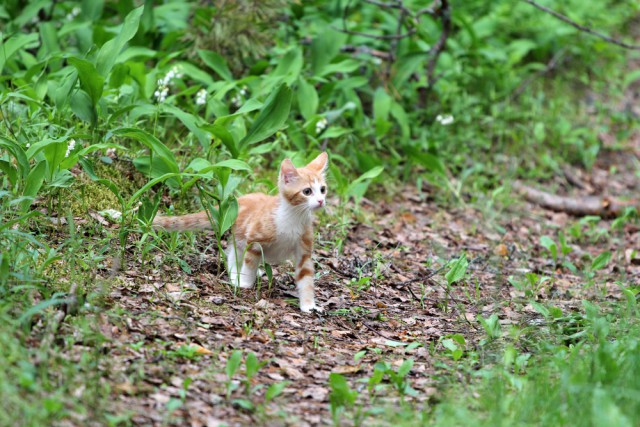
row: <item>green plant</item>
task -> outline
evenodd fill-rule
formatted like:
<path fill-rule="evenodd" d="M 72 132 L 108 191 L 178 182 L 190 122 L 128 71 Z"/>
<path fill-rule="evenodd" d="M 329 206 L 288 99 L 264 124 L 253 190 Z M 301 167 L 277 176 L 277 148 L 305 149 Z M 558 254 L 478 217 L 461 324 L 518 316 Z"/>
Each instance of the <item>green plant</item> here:
<path fill-rule="evenodd" d="M 498 316 L 496 314 L 492 314 L 487 320 L 480 315 L 477 316 L 477 320 L 483 328 L 487 336 L 489 342 L 501 337 L 502 333 L 500 325 Z"/>
<path fill-rule="evenodd" d="M 337 426 L 341 424 L 340 420 L 345 410 L 352 409 L 355 405 L 358 393 L 351 388 L 342 374 L 331 373 L 329 376 L 329 386 L 331 390 L 329 397 L 330 407 L 333 424 Z"/>

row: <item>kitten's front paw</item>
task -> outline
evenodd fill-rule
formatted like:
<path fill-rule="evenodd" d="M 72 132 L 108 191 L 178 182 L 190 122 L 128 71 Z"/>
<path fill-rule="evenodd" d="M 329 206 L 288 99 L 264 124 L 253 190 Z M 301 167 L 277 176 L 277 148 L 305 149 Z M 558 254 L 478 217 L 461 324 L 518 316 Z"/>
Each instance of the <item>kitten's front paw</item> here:
<path fill-rule="evenodd" d="M 313 302 L 309 304 L 305 304 L 301 303 L 300 307 L 301 311 L 307 313 L 311 313 L 312 311 L 316 311 L 320 313 L 324 312 L 323 311 L 322 307 L 318 306 Z"/>
<path fill-rule="evenodd" d="M 254 287 L 255 280 L 253 281 L 251 281 L 242 278 L 241 277 L 239 285 L 241 287 L 239 288 L 250 289 Z"/>

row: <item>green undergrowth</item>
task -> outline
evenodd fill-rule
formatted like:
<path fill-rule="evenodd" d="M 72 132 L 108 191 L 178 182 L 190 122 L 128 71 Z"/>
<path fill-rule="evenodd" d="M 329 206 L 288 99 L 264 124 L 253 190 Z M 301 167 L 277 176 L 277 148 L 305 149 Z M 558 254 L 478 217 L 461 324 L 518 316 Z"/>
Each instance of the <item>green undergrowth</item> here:
<path fill-rule="evenodd" d="M 635 373 L 640 365 L 640 342 L 638 338 L 637 307 L 635 296 L 630 295 L 625 308 L 613 307 L 610 312 L 584 301 L 584 326 L 574 333 L 582 335 L 580 339 L 563 343 L 554 339 L 557 335 L 548 331 L 533 342 L 533 356 L 518 348 L 518 343 L 506 344 L 501 357 L 494 366 L 471 372 L 473 379 L 467 386 L 454 385 L 450 393 L 434 408 L 432 421 L 437 425 L 457 425 L 461 423 L 468 425 L 574 425 L 578 426 L 601 425 L 631 426 L 637 424 L 640 407 L 640 381 Z M 517 332 L 526 336 L 525 330 Z"/>
<path fill-rule="evenodd" d="M 505 233 L 499 222 L 517 200 L 509 185 L 514 180 L 550 182 L 567 163 L 589 172 L 601 152 L 627 149 L 627 140 L 640 126 L 632 108 L 620 107 L 639 74 L 627 66 L 639 56 L 582 33 L 521 1 L 451 1 L 452 31 L 435 67 L 434 83 L 426 77 L 430 48 L 440 39 L 442 20 L 430 14 L 398 24 L 400 8 L 383 8 L 373 2 L 309 1 L 168 2 L 28 1 L 8 0 L 0 9 L 0 425 L 88 424 L 131 425 L 131 414 L 112 409 L 113 388 L 104 373 L 111 369 L 105 335 L 98 328 L 101 316 L 121 316 L 108 295 L 121 278 L 111 277 L 133 265 L 143 274 L 165 266 L 193 275 L 189 259 L 205 245 L 215 245 L 228 234 L 238 212 L 235 196 L 252 191 L 275 193 L 279 163 L 287 156 L 300 166 L 325 149 L 330 154 L 329 193 L 338 204 L 319 216 L 320 236 L 332 236 L 317 246 L 340 257 L 356 223 L 378 226 L 375 216 L 361 204 L 364 198 L 394 206 L 396 194 L 417 189 L 420 200 L 440 210 L 469 206 L 479 211 L 490 228 Z M 536 293 L 554 280 L 536 275 L 515 278 L 509 285 L 525 293 L 527 303 L 535 304 L 543 322 L 501 329 L 496 315 L 473 322 L 483 332 L 477 343 L 459 335 L 415 345 L 427 347 L 438 368 L 433 379 L 437 393 L 421 405 L 413 404 L 411 343 L 403 359 L 371 361 L 374 374 L 356 384 L 336 373 L 325 383 L 331 392 L 327 412 L 336 424 L 463 425 L 604 425 L 638 425 L 638 385 L 634 375 L 639 361 L 634 289 L 623 275 L 617 276 L 626 302 L 607 306 L 599 297 L 570 313 L 538 303 Z M 564 256 L 569 244 L 585 246 L 625 239 L 620 230 L 636 218 L 630 210 L 616 226 L 602 225 L 599 218 L 587 217 L 539 241 L 554 264 L 581 278 L 589 290 L 602 286 L 599 270 L 626 255 L 604 251 L 570 263 Z M 626 40 L 639 9 L 637 1 L 544 1 L 573 19 Z M 214 238 L 204 243 L 191 234 L 156 234 L 148 226 L 154 215 L 189 212 L 205 208 L 212 214 Z M 447 285 L 474 280 L 463 257 L 440 248 L 424 265 L 447 264 Z M 277 386 L 261 401 L 246 374 L 241 380 L 248 396 L 233 404 L 269 421 L 265 407 L 283 392 Z M 354 296 L 381 278 L 381 261 L 373 249 L 370 265 L 361 266 L 350 286 Z M 199 357 L 192 348 L 164 350 L 172 361 Z M 258 370 L 261 365 L 246 354 L 243 372 Z M 403 3 L 413 14 L 425 6 L 423 1 L 407 0 Z M 228 365 L 228 394 L 235 385 L 233 366 Z M 408 36 L 396 42 L 386 37 L 399 30 Z M 380 52 L 393 54 L 393 63 L 380 59 Z M 169 404 L 175 409 L 185 402 L 174 399 Z M 361 314 L 355 305 L 346 314 Z"/>

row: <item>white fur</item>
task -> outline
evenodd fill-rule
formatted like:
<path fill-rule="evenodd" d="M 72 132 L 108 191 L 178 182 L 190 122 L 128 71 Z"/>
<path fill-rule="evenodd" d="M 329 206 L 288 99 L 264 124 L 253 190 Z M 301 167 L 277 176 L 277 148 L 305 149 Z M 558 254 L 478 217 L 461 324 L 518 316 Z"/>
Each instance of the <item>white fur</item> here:
<path fill-rule="evenodd" d="M 320 307 L 316 306 L 314 296 L 314 285 L 312 277 L 307 276 L 302 278 L 297 284 L 298 291 L 299 297 L 299 302 L 301 311 L 306 312 L 310 312 L 314 310 L 322 311 Z"/>
<path fill-rule="evenodd" d="M 305 204 L 294 206 L 290 205 L 282 196 L 275 214 L 276 236 L 274 243 L 262 247 L 264 261 L 270 264 L 278 264 L 291 259 L 297 264 L 302 256 L 300 244 L 302 235 L 312 220 L 312 212 L 323 206 L 326 200 L 325 195 L 321 191 L 322 183 L 317 180 L 311 186 L 313 193 L 308 197 Z M 252 288 L 255 284 L 257 269 L 250 268 L 244 263 L 237 262 L 244 258 L 244 252 L 246 248 L 246 242 L 238 241 L 235 245 L 231 244 L 226 252 L 228 265 L 229 277 L 232 284 L 244 288 Z M 306 276 L 302 278 L 297 284 L 299 295 L 301 311 L 308 312 L 315 310 L 321 311 L 321 307 L 315 306 L 313 277 Z M 309 265 L 313 266 L 312 261 L 307 261 Z"/>

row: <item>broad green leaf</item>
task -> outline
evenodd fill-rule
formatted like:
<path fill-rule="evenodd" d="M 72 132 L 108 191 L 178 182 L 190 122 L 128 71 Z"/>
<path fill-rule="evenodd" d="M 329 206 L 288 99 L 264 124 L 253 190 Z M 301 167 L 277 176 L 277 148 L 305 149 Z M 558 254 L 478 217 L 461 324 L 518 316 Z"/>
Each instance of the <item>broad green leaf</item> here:
<path fill-rule="evenodd" d="M 0 285 L 1 285 L 5 286 L 9 279 L 10 268 L 9 261 L 9 253 L 0 253 Z"/>
<path fill-rule="evenodd" d="M 297 99 L 299 108 L 302 115 L 308 121 L 312 116 L 316 114 L 318 107 L 318 95 L 314 86 L 301 77 L 298 81 Z"/>
<path fill-rule="evenodd" d="M 0 159 L 0 171 L 7 175 L 9 181 L 14 188 L 17 184 L 18 178 L 18 170 L 9 162 L 5 160 Z"/>
<path fill-rule="evenodd" d="M 353 182 L 361 182 L 363 181 L 375 178 L 381 174 L 384 170 L 384 166 L 377 166 L 373 168 L 364 173 Z"/>
<path fill-rule="evenodd" d="M 540 239 L 540 244 L 544 247 L 550 252 L 552 257 L 554 261 L 557 259 L 557 246 L 553 239 L 548 236 L 542 236 Z"/>
<path fill-rule="evenodd" d="M 62 169 L 55 171 L 51 179 L 47 184 L 48 187 L 68 188 L 72 184 L 74 177 L 69 170 Z"/>
<path fill-rule="evenodd" d="M 102 15 L 104 7 L 104 0 L 82 0 L 82 15 L 92 21 L 98 20 Z"/>
<path fill-rule="evenodd" d="M 80 80 L 81 86 L 91 99 L 94 107 L 96 106 L 102 95 L 104 86 L 105 78 L 98 73 L 94 64 L 86 60 L 72 56 L 67 59 L 68 62 L 75 67 L 78 72 L 78 76 Z"/>
<path fill-rule="evenodd" d="M 100 49 L 97 56 L 96 65 L 97 71 L 103 76 L 107 76 L 114 64 L 121 51 L 127 42 L 133 38 L 137 32 L 144 6 L 140 6 L 129 13 L 126 17 L 119 33 L 116 37 L 106 42 Z"/>
<path fill-rule="evenodd" d="M 48 56 L 61 51 L 58 39 L 57 31 L 53 22 L 44 22 L 39 24 L 39 28 L 40 36 L 42 41 L 42 45 L 44 53 Z"/>
<path fill-rule="evenodd" d="M 30 172 L 26 180 L 25 187 L 23 192 L 23 196 L 33 198 L 36 196 L 42 185 L 45 175 L 47 166 L 46 161 L 40 161 Z M 29 208 L 33 201 L 32 199 L 28 199 L 21 202 L 21 211 L 24 212 Z"/>
<path fill-rule="evenodd" d="M 198 124 L 201 119 L 176 107 L 169 105 L 164 105 L 162 109 L 180 120 L 196 137 L 205 151 L 209 149 L 211 137 L 208 132 L 204 131 Z"/>
<path fill-rule="evenodd" d="M 223 210 L 222 208 L 220 214 L 221 218 L 219 222 L 219 233 L 222 234 L 231 228 L 237 219 L 239 208 L 237 200 L 234 198 L 230 199 Z"/>
<path fill-rule="evenodd" d="M 234 399 L 232 402 L 233 405 L 238 406 L 243 409 L 247 411 L 251 412 L 255 411 L 255 406 L 250 400 L 246 399 Z"/>
<path fill-rule="evenodd" d="M 640 80 L 640 69 L 636 69 L 631 71 L 625 76 L 623 86 L 626 89 L 633 83 L 638 80 Z"/>
<path fill-rule="evenodd" d="M 217 73 L 220 77 L 227 81 L 233 81 L 233 76 L 227 65 L 226 61 L 222 56 L 215 52 L 207 50 L 199 49 L 197 52 L 199 56 L 207 66 Z"/>
<path fill-rule="evenodd" d="M 53 143 L 47 145 L 43 150 L 44 155 L 48 163 L 48 167 L 50 172 L 50 178 L 53 179 L 53 175 L 59 167 L 60 163 L 64 160 L 68 145 L 67 140 L 62 142 Z"/>
<path fill-rule="evenodd" d="M 246 135 L 239 145 L 242 147 L 259 142 L 269 137 L 282 128 L 289 115 L 292 97 L 292 91 L 288 86 L 283 84 L 267 100 L 264 107 L 257 117 L 254 121 Z"/>
<path fill-rule="evenodd" d="M 320 134 L 322 139 L 331 139 L 336 138 L 353 132 L 353 130 L 339 126 L 330 126 L 329 128 Z"/>
<path fill-rule="evenodd" d="M 268 402 L 272 401 L 275 398 L 281 394 L 284 390 L 284 388 L 290 383 L 287 381 L 283 381 L 281 382 L 275 383 L 269 386 L 266 391 L 265 394 L 265 401 Z"/>
<path fill-rule="evenodd" d="M 241 170 L 251 171 L 250 166 L 246 162 L 236 159 L 230 159 L 224 160 L 219 162 L 212 166 L 214 168 L 222 168 L 222 167 L 231 169 L 236 171 Z"/>
<path fill-rule="evenodd" d="M 314 75 L 319 75 L 324 67 L 331 62 L 340 51 L 346 39 L 345 35 L 326 26 L 313 40 L 311 44 L 311 69 Z"/>
<path fill-rule="evenodd" d="M 290 85 L 297 80 L 302 70 L 303 62 L 302 49 L 298 47 L 291 48 L 279 62 L 277 66 L 271 75 L 279 78 L 278 82 L 283 82 L 288 85 Z"/>
<path fill-rule="evenodd" d="M 446 169 L 440 158 L 435 155 L 425 151 L 419 150 L 414 147 L 405 147 L 405 151 L 406 151 L 410 158 L 429 170 L 438 174 L 442 176 L 446 176 Z"/>
<path fill-rule="evenodd" d="M 71 97 L 70 103 L 72 111 L 82 120 L 89 123 L 94 124 L 97 122 L 97 113 L 94 106 L 93 102 L 90 96 L 83 90 L 77 90 Z"/>
<path fill-rule="evenodd" d="M 598 255 L 593 261 L 591 265 L 591 270 L 594 271 L 600 270 L 606 267 L 610 260 L 612 255 L 611 252 L 607 251 Z"/>
<path fill-rule="evenodd" d="M 211 167 L 211 161 L 210 163 L 207 159 L 201 158 L 194 158 L 189 164 L 186 169 L 188 171 L 200 172 L 203 169 L 207 167 Z"/>
<path fill-rule="evenodd" d="M 414 360 L 410 358 L 411 359 L 404 360 L 403 362 L 398 369 L 397 373 L 400 377 L 404 377 L 409 373 L 413 366 L 414 362 Z"/>
<path fill-rule="evenodd" d="M 468 262 L 464 253 L 461 257 L 452 262 L 449 271 L 445 275 L 448 285 L 451 285 L 461 280 L 465 276 L 468 265 Z"/>
<path fill-rule="evenodd" d="M 339 73 L 346 74 L 351 73 L 357 70 L 361 66 L 360 62 L 353 59 L 347 59 L 338 63 L 329 64 L 322 69 L 321 76 L 326 76 L 335 73 Z"/>
<path fill-rule="evenodd" d="M 342 407 L 340 406 L 350 407 L 354 405 L 357 395 L 357 391 L 352 390 L 343 375 L 335 373 L 330 373 L 329 378 L 329 383 L 331 390 L 330 396 L 329 396 L 332 407 Z"/>
<path fill-rule="evenodd" d="M 157 156 L 163 160 L 171 171 L 175 173 L 179 173 L 179 169 L 172 151 L 168 148 L 154 136 L 147 132 L 141 129 L 131 128 L 122 128 L 109 132 L 105 138 L 108 139 L 112 136 L 116 136 L 134 139 L 146 146 L 153 152 L 153 156 Z"/>
<path fill-rule="evenodd" d="M 168 179 L 176 177 L 183 175 L 179 173 L 169 173 L 164 175 L 157 178 L 151 180 L 141 188 L 132 195 L 127 202 L 125 206 L 125 210 L 130 210 L 139 197 L 155 185 Z"/>
<path fill-rule="evenodd" d="M 375 92 L 374 95 L 373 105 L 374 117 L 376 120 L 380 119 L 385 120 L 388 118 L 391 107 L 392 99 L 386 91 L 382 87 L 378 87 Z"/>
<path fill-rule="evenodd" d="M 228 379 L 231 380 L 233 376 L 236 372 L 242 360 L 242 352 L 239 350 L 234 350 L 227 360 L 225 369 Z"/>
<path fill-rule="evenodd" d="M 39 142 L 32 143 L 26 152 L 27 159 L 33 159 L 37 153 L 43 150 L 47 147 L 52 144 L 56 144 L 65 142 L 69 138 L 66 136 L 62 136 L 62 137 L 50 139 L 49 138 L 38 141 Z"/>
<path fill-rule="evenodd" d="M 9 60 L 15 53 L 24 48 L 25 49 L 36 47 L 38 45 L 39 37 L 38 33 L 25 34 L 17 33 L 2 41 L 0 48 L 0 74 L 2 72 L 7 60 Z"/>
<path fill-rule="evenodd" d="M 452 339 L 448 338 L 449 339 L 445 339 L 441 342 L 444 347 L 452 352 L 458 350 L 458 346 L 457 345 Z"/>
<path fill-rule="evenodd" d="M 63 304 L 63 303 L 67 302 L 67 299 L 57 292 L 52 298 L 42 301 L 24 312 L 18 319 L 18 323 L 22 323 L 30 319 L 34 315 L 40 312 L 49 307 Z"/>
<path fill-rule="evenodd" d="M 202 126 L 202 129 L 209 131 L 214 137 L 219 139 L 222 143 L 229 151 L 231 153 L 232 157 L 237 158 L 239 154 L 239 149 L 232 134 L 228 131 L 226 127 L 216 123 L 217 124 Z"/>
<path fill-rule="evenodd" d="M 260 367 L 260 364 L 254 352 L 249 352 L 247 355 L 245 363 L 246 371 L 246 375 L 249 379 L 253 377 L 258 371 Z"/>
<path fill-rule="evenodd" d="M 409 122 L 409 118 L 405 110 L 399 102 L 393 102 L 391 108 L 390 112 L 392 116 L 397 122 L 400 127 L 401 132 L 403 140 L 408 140 L 411 135 L 411 128 Z"/>
<path fill-rule="evenodd" d="M 0 137 L 0 147 L 6 148 L 13 156 L 16 160 L 19 173 L 22 178 L 25 180 L 30 170 L 28 158 L 25 153 L 21 146 L 11 140 Z"/>

